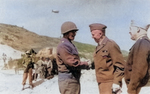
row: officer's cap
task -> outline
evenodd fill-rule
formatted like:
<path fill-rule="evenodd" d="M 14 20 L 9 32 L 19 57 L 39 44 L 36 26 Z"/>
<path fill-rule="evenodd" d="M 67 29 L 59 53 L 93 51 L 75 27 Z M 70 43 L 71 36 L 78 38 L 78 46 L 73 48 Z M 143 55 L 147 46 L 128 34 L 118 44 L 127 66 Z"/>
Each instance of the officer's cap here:
<path fill-rule="evenodd" d="M 94 23 L 90 25 L 89 26 L 91 31 L 94 30 L 99 30 L 103 31 L 108 27 L 106 25 L 98 23 Z"/>

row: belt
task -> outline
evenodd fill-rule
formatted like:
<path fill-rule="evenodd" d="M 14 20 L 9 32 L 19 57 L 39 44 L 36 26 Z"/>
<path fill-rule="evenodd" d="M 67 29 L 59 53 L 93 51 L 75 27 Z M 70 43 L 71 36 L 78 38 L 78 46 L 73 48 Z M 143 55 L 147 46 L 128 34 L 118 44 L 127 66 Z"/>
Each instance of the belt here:
<path fill-rule="evenodd" d="M 76 78 L 71 74 L 73 73 L 67 72 L 59 72 L 58 74 L 58 78 L 61 79 L 69 79 Z"/>

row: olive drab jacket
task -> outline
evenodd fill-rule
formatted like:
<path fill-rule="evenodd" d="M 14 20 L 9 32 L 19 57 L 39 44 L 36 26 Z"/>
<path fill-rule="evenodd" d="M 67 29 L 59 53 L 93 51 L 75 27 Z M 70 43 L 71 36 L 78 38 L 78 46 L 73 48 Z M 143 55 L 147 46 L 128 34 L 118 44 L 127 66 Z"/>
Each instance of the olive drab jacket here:
<path fill-rule="evenodd" d="M 137 40 L 135 44 L 134 44 L 130 50 L 128 58 L 126 65 L 125 72 L 125 80 L 127 84 L 129 90 L 130 89 L 136 89 L 134 88 L 145 86 L 149 79 L 148 69 L 149 70 L 150 54 L 150 42 L 147 36 L 145 36 Z"/>
<path fill-rule="evenodd" d="M 23 60 L 22 64 L 23 64 L 24 67 L 26 67 L 30 64 L 32 63 L 32 58 L 30 56 L 26 56 Z"/>
<path fill-rule="evenodd" d="M 80 62 L 80 60 L 77 49 L 76 48 L 73 43 L 71 43 L 68 39 L 62 38 L 58 46 L 57 47 L 57 57 L 56 61 L 57 59 L 58 71 L 61 72 L 70 72 L 74 74 L 75 77 L 76 75 L 77 79 L 79 79 L 81 74 L 81 70 L 80 67 L 76 66 L 78 67 L 74 67 L 74 66 L 79 64 Z"/>
<path fill-rule="evenodd" d="M 124 68 L 125 62 L 122 55 L 119 47 L 115 42 L 111 40 L 106 37 L 105 38 L 102 42 L 102 43 L 97 46 L 96 49 L 95 53 L 94 54 L 94 60 L 96 75 L 97 81 L 98 83 L 105 82 L 113 82 L 119 85 L 121 85 L 122 78 L 124 77 Z"/>

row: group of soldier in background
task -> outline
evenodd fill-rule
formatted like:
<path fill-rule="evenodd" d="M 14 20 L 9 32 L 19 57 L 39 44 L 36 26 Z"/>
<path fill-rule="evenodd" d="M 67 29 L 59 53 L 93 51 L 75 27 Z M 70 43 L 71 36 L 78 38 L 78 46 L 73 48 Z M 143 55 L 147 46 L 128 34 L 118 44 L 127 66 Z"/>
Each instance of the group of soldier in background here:
<path fill-rule="evenodd" d="M 5 53 L 3 53 L 1 58 L 0 59 L 1 60 L 3 61 L 4 65 L 2 68 L 2 70 L 10 69 L 9 62 L 13 61 L 12 60 L 12 58 L 7 56 L 7 54 Z"/>
<path fill-rule="evenodd" d="M 50 58 L 51 57 L 44 58 L 46 57 L 36 57 L 36 53 L 32 48 L 30 51 L 26 51 L 26 53 L 23 59 L 23 62 L 22 63 L 24 67 L 24 70 L 22 83 L 23 87 L 22 89 L 24 90 L 24 86 L 26 85 L 26 81 L 29 76 L 29 87 L 32 88 L 34 87 L 32 82 L 33 80 L 36 81 L 37 79 L 38 78 L 43 79 L 47 78 L 45 79 L 49 79 L 53 77 L 52 71 L 53 67 L 53 64 Z"/>
<path fill-rule="evenodd" d="M 25 51 L 25 54 L 21 54 L 21 57 L 23 58 L 18 59 L 14 59 L 14 60 L 10 57 L 8 57 L 4 52 L 2 55 L 2 60 L 4 64 L 2 68 L 2 70 L 10 69 L 14 69 L 15 73 L 15 74 L 19 74 L 20 69 L 21 70 L 25 70 L 23 72 L 23 78 L 22 83 L 23 87 L 22 90 L 24 90 L 26 83 L 28 77 L 29 79 L 28 78 L 29 82 L 29 87 L 32 88 L 33 88 L 33 81 L 37 81 L 38 77 L 40 79 L 48 79 L 48 80 L 52 78 L 53 78 L 54 74 L 57 74 L 57 64 L 55 64 L 56 62 L 54 58 L 51 57 L 53 57 L 52 52 L 49 52 L 50 55 L 46 56 L 41 56 L 41 53 L 40 56 L 37 56 L 37 53 L 32 49 Z M 53 49 L 51 48 L 47 48 L 50 50 L 54 50 L 54 47 Z"/>
<path fill-rule="evenodd" d="M 45 78 L 49 79 L 49 78 L 52 74 L 53 65 L 51 60 L 49 59 L 51 58 L 47 58 L 41 57 L 40 60 L 39 59 L 35 65 L 34 63 L 34 71 L 35 71 L 33 75 L 34 80 L 36 80 L 39 73 L 40 77 L 41 78 Z"/>

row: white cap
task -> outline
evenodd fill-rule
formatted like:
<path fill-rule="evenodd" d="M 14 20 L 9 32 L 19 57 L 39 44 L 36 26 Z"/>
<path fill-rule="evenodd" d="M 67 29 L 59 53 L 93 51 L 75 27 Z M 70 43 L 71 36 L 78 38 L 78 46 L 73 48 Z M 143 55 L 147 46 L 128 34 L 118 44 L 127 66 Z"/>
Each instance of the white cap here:
<path fill-rule="evenodd" d="M 142 28 L 146 30 L 147 31 L 148 27 L 147 29 L 148 24 L 141 21 L 136 21 L 138 20 L 134 21 L 136 20 L 131 20 L 131 26 L 134 26 Z"/>
<path fill-rule="evenodd" d="M 149 28 L 147 30 L 147 35 L 150 40 L 150 25 Z"/>

